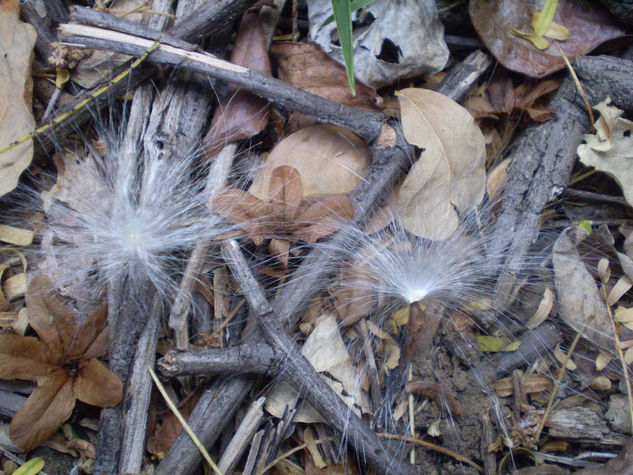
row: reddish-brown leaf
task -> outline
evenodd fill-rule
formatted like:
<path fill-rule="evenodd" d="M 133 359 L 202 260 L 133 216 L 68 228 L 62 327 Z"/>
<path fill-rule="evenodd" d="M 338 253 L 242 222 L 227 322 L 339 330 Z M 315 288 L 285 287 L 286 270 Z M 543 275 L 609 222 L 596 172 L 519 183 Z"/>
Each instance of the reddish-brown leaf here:
<path fill-rule="evenodd" d="M 106 329 L 107 317 L 107 307 L 104 305 L 98 309 L 86 320 L 76 328 L 72 346 L 72 349 L 68 348 L 71 351 L 65 356 L 69 358 L 81 357 L 86 360 L 91 358 L 103 356 L 107 353 L 107 333 Z"/>
<path fill-rule="evenodd" d="M 506 73 L 501 72 L 496 74 L 488 86 L 484 96 L 471 96 L 467 98 L 464 105 L 476 119 L 489 118 L 497 120 L 502 116 L 510 115 L 516 112 L 527 112 L 532 120 L 539 122 L 545 121 L 553 117 L 554 111 L 543 108 L 538 104 L 543 97 L 558 88 L 559 84 L 556 80 L 546 80 L 540 81 L 534 86 L 528 82 L 524 82 L 514 88 L 510 76 Z"/>
<path fill-rule="evenodd" d="M 269 190 L 269 205 L 275 215 L 281 221 L 285 223 L 291 223 L 295 218 L 303 197 L 303 188 L 300 175 L 295 168 L 288 166 L 281 166 L 274 169 L 271 176 Z"/>
<path fill-rule="evenodd" d="M 54 372 L 59 369 L 49 350 L 48 346 L 43 343 L 36 338 L 32 337 L 24 337 L 12 334 L 4 334 L 0 336 L 0 378 L 5 379 L 21 379 L 35 381 L 37 377 Z"/>
<path fill-rule="evenodd" d="M 77 398 L 81 401 L 94 406 L 103 407 L 110 407 L 114 406 L 120 402 L 122 398 L 123 384 L 119 378 L 96 359 L 93 359 L 88 361 L 80 363 L 79 370 L 72 387 Z"/>
<path fill-rule="evenodd" d="M 552 44 L 545 50 L 539 50 L 529 41 L 511 33 L 512 28 L 527 32 L 532 32 L 531 22 L 534 12 L 542 8 L 542 1 L 532 0 L 517 1 L 513 0 L 470 0 L 470 14 L 472 22 L 479 35 L 492 54 L 507 68 L 534 77 L 540 78 L 564 68 L 564 60 L 556 45 Z M 571 58 L 575 56 L 585 54 L 604 42 L 624 35 L 625 31 L 598 2 L 578 2 L 574 0 L 560 0 L 553 20 L 566 27 L 570 32 L 569 38 L 558 43 L 564 54 Z"/>
<path fill-rule="evenodd" d="M 244 191 L 235 189 L 226 189 L 217 196 L 213 201 L 212 206 L 213 210 L 221 214 L 242 227 L 250 236 L 253 241 L 256 245 L 260 245 L 269 233 L 266 225 L 262 222 L 262 218 L 266 218 L 268 214 L 268 207 L 267 203 Z"/>
<path fill-rule="evenodd" d="M 356 96 L 352 95 L 349 87 L 345 68 L 321 50 L 319 46 L 315 44 L 285 42 L 273 45 L 270 52 L 278 61 L 278 74 L 279 78 L 300 88 L 330 100 L 367 110 L 378 111 L 379 109 L 375 104 L 376 90 L 356 81 Z"/>
<path fill-rule="evenodd" d="M 262 131 L 268 122 L 269 105 L 268 101 L 247 91 L 239 90 L 230 85 L 228 91 L 228 98 L 222 100 L 216 109 L 209 132 L 204 140 L 207 156 L 213 157 L 226 142 L 238 140 L 254 136 Z M 247 14 L 243 15 L 231 59 L 232 63 L 250 68 L 267 75 L 271 75 L 271 70 L 265 37 L 257 15 Z"/>
<path fill-rule="evenodd" d="M 71 348 L 73 344 L 75 323 L 72 313 L 66 308 L 61 299 L 54 291 L 53 285 L 47 277 L 39 275 L 32 279 L 28 286 L 26 297 L 29 324 L 37 333 L 41 341 L 47 345 L 56 361 L 60 362 L 64 355 L 64 348 Z"/>
<path fill-rule="evenodd" d="M 269 251 L 281 265 L 284 269 L 288 269 L 289 250 L 290 246 L 290 242 L 286 239 L 273 238 L 270 242 L 269 247 Z"/>
<path fill-rule="evenodd" d="M 38 386 L 33 392 L 14 417 L 10 426 L 10 437 L 15 444 L 24 450 L 30 450 L 42 444 L 70 417 L 75 404 L 75 398 L 72 388 L 72 380 L 66 371 L 60 370 L 50 375 L 38 378 Z"/>
<path fill-rule="evenodd" d="M 354 208 L 351 199 L 346 195 L 338 195 L 317 200 L 298 216 L 296 220 L 296 225 L 299 228 L 292 234 L 295 238 L 303 240 L 307 242 L 314 242 L 320 238 L 326 236 L 335 232 L 347 221 L 353 218 L 354 214 Z"/>

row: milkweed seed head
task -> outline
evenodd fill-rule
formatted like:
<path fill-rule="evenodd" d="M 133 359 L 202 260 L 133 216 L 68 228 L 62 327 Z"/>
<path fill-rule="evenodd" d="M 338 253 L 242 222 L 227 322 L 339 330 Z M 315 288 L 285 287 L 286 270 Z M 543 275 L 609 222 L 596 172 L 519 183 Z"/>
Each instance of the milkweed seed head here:
<path fill-rule="evenodd" d="M 206 206 L 210 201 L 203 182 L 204 171 L 195 169 L 193 157 L 189 156 L 160 159 L 145 157 L 124 157 L 120 144 L 112 143 L 102 157 L 93 150 L 80 160 L 66 160 L 67 167 L 50 194 L 50 205 L 43 243 L 44 258 L 42 271 L 56 276 L 57 286 L 70 288 L 70 295 L 85 295 L 88 288 L 93 298 L 102 294 L 107 284 L 116 281 L 126 281 L 132 286 L 149 281 L 155 290 L 165 297 L 172 294 L 190 251 L 199 240 L 209 240 L 230 228 Z"/>

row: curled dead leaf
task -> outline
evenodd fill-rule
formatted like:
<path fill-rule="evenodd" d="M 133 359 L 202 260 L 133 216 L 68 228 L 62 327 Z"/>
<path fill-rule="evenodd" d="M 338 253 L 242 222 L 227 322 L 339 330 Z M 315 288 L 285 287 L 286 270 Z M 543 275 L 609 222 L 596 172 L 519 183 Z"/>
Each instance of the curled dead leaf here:
<path fill-rule="evenodd" d="M 485 140 L 481 131 L 468 111 L 444 95 L 429 90 L 409 88 L 398 92 L 401 109 L 404 135 L 408 142 L 424 149 L 421 157 L 411 169 L 399 191 L 395 207 L 406 230 L 421 237 L 437 240 L 447 239 L 457 228 L 458 218 L 455 208 L 465 214 L 481 201 L 484 195 L 486 181 L 485 170 Z"/>

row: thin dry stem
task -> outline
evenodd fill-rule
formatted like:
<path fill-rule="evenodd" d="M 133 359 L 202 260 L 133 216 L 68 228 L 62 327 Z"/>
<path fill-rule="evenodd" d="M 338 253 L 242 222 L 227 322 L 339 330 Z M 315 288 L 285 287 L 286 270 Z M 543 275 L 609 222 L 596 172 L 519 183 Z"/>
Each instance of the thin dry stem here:
<path fill-rule="evenodd" d="M 161 384 L 152 368 L 148 364 L 147 368 L 159 391 L 170 409 L 174 414 L 182 426 L 185 431 L 190 437 L 206 461 L 216 474 L 220 475 L 224 474 L 217 466 L 193 431 L 176 406 L 170 398 L 162 384 Z"/>

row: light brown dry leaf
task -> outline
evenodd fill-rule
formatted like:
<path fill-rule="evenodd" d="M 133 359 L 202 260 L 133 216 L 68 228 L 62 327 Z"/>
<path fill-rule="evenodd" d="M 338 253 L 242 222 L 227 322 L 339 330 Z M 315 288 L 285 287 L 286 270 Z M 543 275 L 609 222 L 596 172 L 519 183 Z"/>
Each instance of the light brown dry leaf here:
<path fill-rule="evenodd" d="M 400 103 L 404 135 L 408 142 L 424 149 L 421 158 L 414 164 L 401 187 L 396 202 L 396 209 L 405 228 L 418 236 L 436 240 L 447 239 L 457 227 L 458 219 L 454 207 L 464 214 L 480 202 L 484 195 L 486 181 L 485 170 L 486 149 L 483 134 L 468 111 L 444 95 L 429 90 L 410 88 L 398 92 Z"/>
<path fill-rule="evenodd" d="M 37 387 L 12 420 L 9 433 L 14 443 L 26 451 L 43 444 L 70 415 L 77 399 L 102 407 L 115 406 L 122 398 L 122 382 L 95 358 L 105 354 L 107 347 L 106 311 L 103 307 L 80 324 L 53 291 L 51 282 L 45 277 L 37 276 L 30 283 L 26 298 L 30 325 L 38 334 L 40 339 L 9 334 L 0 335 L 0 379 L 25 379 L 37 382 Z"/>
<path fill-rule="evenodd" d="M 323 376 L 322 377 L 346 403 L 353 410 L 358 413 L 359 408 L 366 414 L 370 409 L 370 404 L 366 393 L 361 384 L 358 384 L 359 375 L 348 352 L 340 333 L 340 329 L 334 316 L 330 314 L 325 314 L 317 322 L 312 332 L 306 341 L 301 351 L 317 372 L 326 373 L 335 379 Z M 266 410 L 277 417 L 282 416 L 286 406 L 296 401 L 298 395 L 295 389 L 282 382 L 281 384 L 277 384 L 269 394 L 266 403 Z M 297 422 L 324 422 L 322 418 L 317 411 L 307 404 L 303 404 L 293 420 Z"/>
<path fill-rule="evenodd" d="M 34 236 L 34 232 L 30 230 L 18 228 L 2 224 L 0 226 L 0 241 L 1 241 L 20 246 L 27 246 L 31 244 Z"/>
<path fill-rule="evenodd" d="M 530 318 L 526 324 L 527 329 L 534 329 L 544 321 L 549 315 L 552 309 L 554 302 L 554 294 L 550 288 L 546 288 L 544 292 L 543 297 L 534 315 Z"/>
<path fill-rule="evenodd" d="M 358 184 L 367 171 L 370 159 L 369 150 L 363 141 L 353 133 L 345 129 L 331 125 L 315 125 L 303 129 L 288 136 L 275 146 L 269 155 L 262 169 L 249 189 L 250 193 L 262 200 L 268 199 L 270 180 L 274 169 L 284 165 L 295 168 L 301 177 L 304 198 L 315 198 L 335 194 L 343 194 L 351 192 Z"/>
<path fill-rule="evenodd" d="M 577 245 L 585 239 L 587 235 L 586 231 L 580 227 L 568 228 L 561 233 L 554 244 L 552 257 L 560 317 L 576 332 L 580 330 L 589 316 L 593 316 L 582 335 L 587 341 L 610 354 L 614 353 L 613 329 L 608 316 L 606 305 L 602 299 L 596 282 L 582 261 Z"/>
<path fill-rule="evenodd" d="M 530 374 L 521 376 L 521 384 L 523 391 L 527 394 L 538 393 L 550 390 L 553 388 L 554 384 L 550 376 L 539 374 Z M 507 397 L 513 394 L 514 390 L 513 379 L 510 377 L 497 380 L 493 385 L 494 390 L 498 397 Z"/>
<path fill-rule="evenodd" d="M 37 35 L 32 25 L 19 21 L 19 0 L 2 0 L 0 4 L 0 70 L 0 149 L 34 130 L 35 122 L 31 112 L 32 90 L 31 65 L 33 48 Z M 14 189 L 23 170 L 30 164 L 33 154 L 33 140 L 28 141 L 0 155 L 0 197 Z"/>
<path fill-rule="evenodd" d="M 586 134 L 583 138 L 586 143 L 579 146 L 577 152 L 582 163 L 595 168 L 608 174 L 616 180 L 622 189 L 625 199 L 633 207 L 633 121 L 621 118 L 623 111 L 611 105 L 609 98 L 594 107 L 601 115 L 595 124 L 596 134 Z"/>
<path fill-rule="evenodd" d="M 558 344 L 554 349 L 553 353 L 555 357 L 561 365 L 564 364 L 567 359 L 567 354 L 563 352 L 563 351 Z M 566 370 L 571 371 L 576 371 L 577 366 L 573 360 L 573 354 L 567 362 L 566 366 Z"/>

